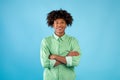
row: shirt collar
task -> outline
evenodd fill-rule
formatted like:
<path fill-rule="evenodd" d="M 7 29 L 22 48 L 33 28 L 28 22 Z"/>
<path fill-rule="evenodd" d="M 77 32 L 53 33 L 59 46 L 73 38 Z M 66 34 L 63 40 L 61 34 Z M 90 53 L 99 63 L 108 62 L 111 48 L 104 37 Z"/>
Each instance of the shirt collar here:
<path fill-rule="evenodd" d="M 58 40 L 60 37 L 63 41 L 65 39 L 66 35 L 65 33 L 62 37 L 57 36 L 54 32 L 53 36 L 56 37 L 54 38 Z"/>

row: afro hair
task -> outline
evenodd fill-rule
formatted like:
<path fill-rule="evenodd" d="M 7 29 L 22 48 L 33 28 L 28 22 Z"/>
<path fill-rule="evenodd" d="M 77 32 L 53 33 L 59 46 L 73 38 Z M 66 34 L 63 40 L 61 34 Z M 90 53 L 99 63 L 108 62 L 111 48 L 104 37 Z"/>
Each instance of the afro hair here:
<path fill-rule="evenodd" d="M 70 13 L 69 13 L 65 10 L 59 9 L 61 10 L 54 10 L 49 13 L 48 14 L 46 19 L 47 21 L 48 26 L 51 26 L 52 28 L 54 21 L 54 20 L 59 19 L 64 19 L 67 25 L 67 26 L 71 26 L 72 24 L 73 19 Z"/>

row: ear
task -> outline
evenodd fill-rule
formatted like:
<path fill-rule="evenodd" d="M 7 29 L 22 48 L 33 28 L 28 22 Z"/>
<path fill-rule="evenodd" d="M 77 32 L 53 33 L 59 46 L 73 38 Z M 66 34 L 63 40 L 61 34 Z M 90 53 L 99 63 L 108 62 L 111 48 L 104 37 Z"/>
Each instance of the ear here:
<path fill-rule="evenodd" d="M 66 29 L 67 27 L 67 23 L 65 27 Z"/>

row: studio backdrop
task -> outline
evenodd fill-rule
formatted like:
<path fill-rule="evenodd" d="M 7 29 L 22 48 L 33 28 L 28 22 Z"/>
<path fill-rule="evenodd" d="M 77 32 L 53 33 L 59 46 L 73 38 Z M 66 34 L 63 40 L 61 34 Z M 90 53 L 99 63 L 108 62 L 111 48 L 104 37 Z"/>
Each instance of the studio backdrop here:
<path fill-rule="evenodd" d="M 74 19 L 73 23 L 71 27 L 67 27 L 66 33 L 69 35 L 73 36 L 78 39 L 81 50 L 82 55 L 81 53 L 80 64 L 75 68 L 76 76 L 76 80 L 120 80 L 120 0 L 0 0 L 0 80 L 43 80 L 43 69 L 45 69 L 41 66 L 40 57 L 40 48 L 41 40 L 45 37 L 53 34 L 53 29 L 47 26 L 46 21 L 46 17 L 48 12 L 52 10 L 64 9 L 71 13 Z"/>

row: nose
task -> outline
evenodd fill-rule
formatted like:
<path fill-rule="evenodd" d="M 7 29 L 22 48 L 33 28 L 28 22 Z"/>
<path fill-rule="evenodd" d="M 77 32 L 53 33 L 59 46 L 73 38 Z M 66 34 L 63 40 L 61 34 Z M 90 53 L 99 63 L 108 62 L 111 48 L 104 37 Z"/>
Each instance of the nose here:
<path fill-rule="evenodd" d="M 58 22 L 57 27 L 62 27 L 62 25 L 63 24 L 59 23 Z"/>

